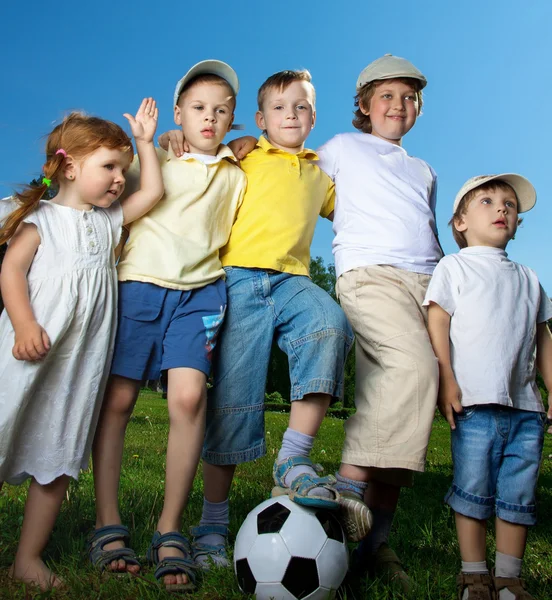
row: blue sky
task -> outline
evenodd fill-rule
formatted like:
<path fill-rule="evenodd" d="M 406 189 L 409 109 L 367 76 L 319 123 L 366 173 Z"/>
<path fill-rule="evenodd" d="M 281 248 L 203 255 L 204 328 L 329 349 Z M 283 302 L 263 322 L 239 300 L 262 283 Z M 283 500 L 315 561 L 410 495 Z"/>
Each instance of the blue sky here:
<path fill-rule="evenodd" d="M 213 57 L 229 62 L 239 74 L 241 86 L 235 120 L 246 125 L 246 133 L 258 134 L 254 124 L 256 90 L 269 74 L 287 68 L 309 68 L 317 89 L 317 125 L 307 143 L 314 148 L 339 132 L 351 131 L 354 86 L 359 72 L 371 61 L 387 52 L 408 58 L 428 77 L 423 114 L 403 142 L 409 153 L 427 160 L 439 174 L 437 218 L 445 252 L 456 251 L 447 223 L 455 194 L 464 181 L 473 175 L 513 171 L 528 177 L 537 189 L 538 201 L 508 249 L 510 257 L 535 269 L 548 293 L 552 296 L 552 265 L 550 259 L 551 197 L 552 172 L 548 143 L 552 130 L 549 104 L 552 97 L 551 42 L 552 3 L 548 0 L 496 0 L 452 2 L 431 0 L 358 3 L 347 0 L 290 3 L 228 2 L 177 2 L 111 1 L 43 3 L 37 1 L 4 3 L 0 11 L 0 45 L 2 90 L 0 97 L 0 195 L 8 195 L 17 184 L 29 181 L 40 172 L 44 137 L 70 109 L 82 109 L 127 126 L 121 113 L 136 110 L 143 95 L 156 97 L 160 108 L 159 132 L 172 127 L 172 99 L 175 83 L 194 62 Z M 331 262 L 331 225 L 320 221 L 311 252 Z"/>

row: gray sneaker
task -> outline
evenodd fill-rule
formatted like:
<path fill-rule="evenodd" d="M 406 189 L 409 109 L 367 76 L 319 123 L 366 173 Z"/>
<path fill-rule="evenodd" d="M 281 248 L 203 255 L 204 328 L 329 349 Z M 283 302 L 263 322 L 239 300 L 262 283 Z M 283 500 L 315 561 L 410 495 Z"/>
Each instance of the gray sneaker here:
<path fill-rule="evenodd" d="M 340 492 L 339 505 L 339 519 L 349 542 L 358 542 L 368 535 L 372 527 L 373 521 L 372 514 L 366 504 L 353 493 L 345 490 Z"/>

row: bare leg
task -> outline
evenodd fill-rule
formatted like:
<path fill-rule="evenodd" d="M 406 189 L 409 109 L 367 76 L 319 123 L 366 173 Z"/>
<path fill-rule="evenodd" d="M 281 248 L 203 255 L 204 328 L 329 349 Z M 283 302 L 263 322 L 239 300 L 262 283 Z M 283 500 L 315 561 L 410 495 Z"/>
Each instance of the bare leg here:
<path fill-rule="evenodd" d="M 126 428 L 136 402 L 140 387 L 139 381 L 117 376 L 111 376 L 105 394 L 99 421 L 94 440 L 93 449 L 93 467 L 96 502 L 96 529 L 108 525 L 121 524 L 121 520 L 118 506 L 118 494 Z M 121 572 L 127 570 L 132 573 L 137 574 L 141 568 L 137 565 L 127 565 L 124 560 L 110 562 L 110 571 Z M 105 551 L 124 547 L 123 541 L 115 541 L 104 546 Z"/>
<path fill-rule="evenodd" d="M 208 502 L 217 503 L 223 502 L 228 499 L 235 470 L 237 465 L 214 465 L 207 463 L 204 459 L 203 464 L 204 494 Z"/>
<path fill-rule="evenodd" d="M 198 466 L 205 428 L 206 396 L 206 375 L 196 369 L 186 368 L 169 369 L 168 376 L 168 403 L 170 424 L 167 451 L 164 506 L 156 528 L 161 534 L 180 530 L 182 517 Z M 164 579 L 165 585 L 188 583 L 188 578 L 183 574 L 167 575 Z M 173 548 L 160 548 L 159 553 L 160 559 L 182 555 L 179 551 Z"/>
<path fill-rule="evenodd" d="M 521 559 L 523 558 L 525 550 L 528 530 L 526 526 L 512 523 L 503 520 L 497 517 L 496 520 L 496 548 L 498 552 Z"/>
<path fill-rule="evenodd" d="M 19 581 L 36 585 L 45 590 L 63 585 L 62 581 L 44 564 L 41 557 L 52 531 L 60 510 L 69 482 L 69 476 L 61 476 L 50 484 L 40 485 L 33 479 L 30 486 L 25 507 L 24 516 L 19 543 L 14 562 L 10 570 L 10 576 Z"/>
<path fill-rule="evenodd" d="M 291 407 L 289 423 L 290 428 L 306 435 L 315 436 L 316 435 L 325 416 L 331 400 L 331 396 L 327 394 L 307 394 L 303 399 L 292 402 Z"/>
<path fill-rule="evenodd" d="M 467 562 L 484 562 L 486 559 L 486 521 L 474 519 L 455 512 L 455 517 L 457 533 L 462 561 Z"/>

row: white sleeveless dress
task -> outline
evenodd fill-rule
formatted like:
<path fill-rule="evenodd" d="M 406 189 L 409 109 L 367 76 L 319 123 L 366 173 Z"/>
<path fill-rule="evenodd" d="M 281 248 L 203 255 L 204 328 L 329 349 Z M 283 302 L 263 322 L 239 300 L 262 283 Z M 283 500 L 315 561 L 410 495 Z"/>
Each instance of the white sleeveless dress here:
<path fill-rule="evenodd" d="M 118 201 L 108 209 L 94 208 L 88 212 L 41 200 L 39 208 L 25 221 L 36 225 L 41 241 L 28 275 L 30 300 L 36 319 L 50 337 L 51 349 L 43 360 L 37 362 L 17 361 L 12 354 L 15 333 L 5 310 L 0 317 L 0 480 L 16 485 L 32 475 L 40 484 L 46 484 L 65 474 L 77 479 L 80 470 L 87 467 L 92 443 L 111 362 L 117 316 L 117 279 L 113 251 L 120 237 L 123 218 L 122 209 Z"/>

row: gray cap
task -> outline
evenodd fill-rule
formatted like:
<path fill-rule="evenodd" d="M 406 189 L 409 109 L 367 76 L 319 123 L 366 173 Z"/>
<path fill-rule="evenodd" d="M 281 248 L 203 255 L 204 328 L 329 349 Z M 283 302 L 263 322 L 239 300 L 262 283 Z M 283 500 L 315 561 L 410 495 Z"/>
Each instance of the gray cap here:
<path fill-rule="evenodd" d="M 525 178 L 517 174 L 509 173 L 502 174 L 477 176 L 470 179 L 464 184 L 456 196 L 453 207 L 453 212 L 455 213 L 461 200 L 467 193 L 488 182 L 494 180 L 500 180 L 512 187 L 517 197 L 518 203 L 518 213 L 526 212 L 533 208 L 536 202 L 536 191 L 532 184 Z"/>
<path fill-rule="evenodd" d="M 419 80 L 421 84 L 420 90 L 426 86 L 427 81 L 423 74 L 411 63 L 406 59 L 388 54 L 382 57 L 378 58 L 363 69 L 358 78 L 356 86 L 357 94 L 365 84 L 375 81 L 380 80 L 400 78 L 410 78 Z"/>
<path fill-rule="evenodd" d="M 199 62 L 192 67 L 178 82 L 175 89 L 174 98 L 174 105 L 176 105 L 182 90 L 187 83 L 192 79 L 200 75 L 207 74 L 217 75 L 226 81 L 236 97 L 239 90 L 239 81 L 236 72 L 227 64 L 218 60 L 211 59 Z"/>

